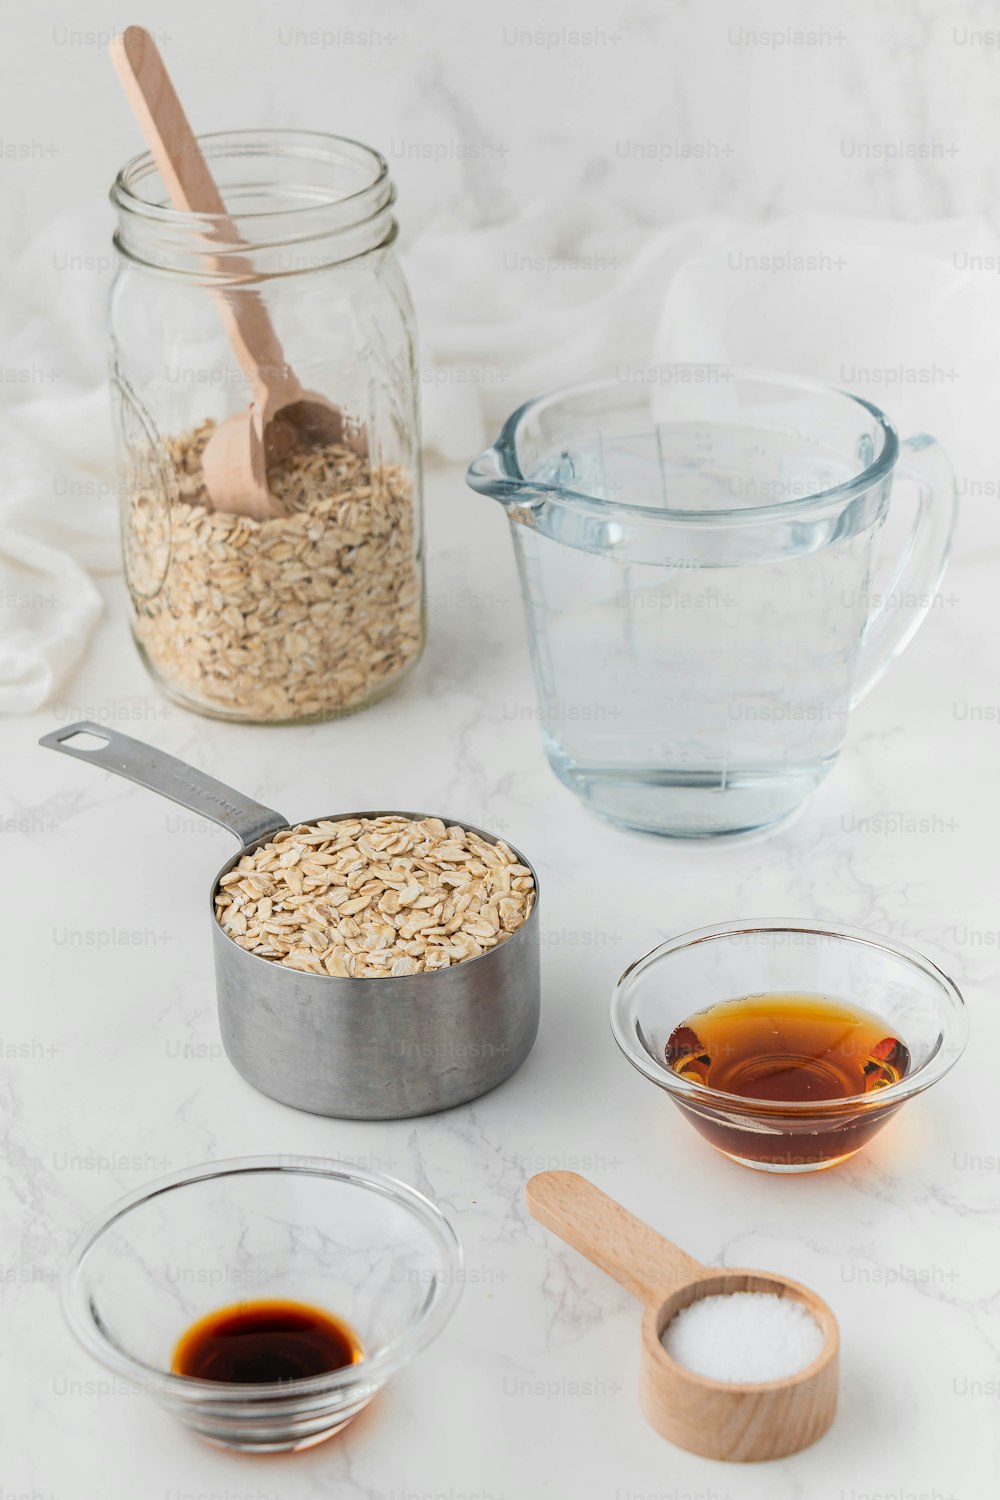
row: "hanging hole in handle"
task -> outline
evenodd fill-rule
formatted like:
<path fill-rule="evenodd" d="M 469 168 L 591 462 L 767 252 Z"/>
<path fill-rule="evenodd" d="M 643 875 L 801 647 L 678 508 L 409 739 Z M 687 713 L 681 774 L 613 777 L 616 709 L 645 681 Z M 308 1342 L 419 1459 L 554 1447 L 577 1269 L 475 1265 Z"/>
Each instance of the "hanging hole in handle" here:
<path fill-rule="evenodd" d="M 60 745 L 70 745 L 73 749 L 87 753 L 92 753 L 107 747 L 110 742 L 109 738 L 87 731 L 78 730 L 59 740 Z"/>

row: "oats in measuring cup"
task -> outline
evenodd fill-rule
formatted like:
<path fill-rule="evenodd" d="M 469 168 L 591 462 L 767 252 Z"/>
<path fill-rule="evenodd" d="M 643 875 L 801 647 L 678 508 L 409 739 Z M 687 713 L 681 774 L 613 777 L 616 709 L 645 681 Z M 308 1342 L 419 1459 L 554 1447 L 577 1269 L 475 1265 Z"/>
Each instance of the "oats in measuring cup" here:
<path fill-rule="evenodd" d="M 433 817 L 413 821 L 397 814 L 377 817 L 324 821 L 280 831 L 222 878 L 215 896 L 215 914 L 224 931 L 240 946 L 264 958 L 304 972 L 351 978 L 403 976 L 445 968 L 488 952 L 518 930 L 529 917 L 536 897 L 532 873 L 502 840 L 492 843 L 473 832 Z"/>

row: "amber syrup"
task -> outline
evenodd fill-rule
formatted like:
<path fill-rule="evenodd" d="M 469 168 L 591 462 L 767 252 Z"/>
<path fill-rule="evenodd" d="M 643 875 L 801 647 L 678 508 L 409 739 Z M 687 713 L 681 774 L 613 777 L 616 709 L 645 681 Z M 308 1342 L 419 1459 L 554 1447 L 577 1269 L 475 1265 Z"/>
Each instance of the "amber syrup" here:
<path fill-rule="evenodd" d="M 737 1116 L 714 1118 L 701 1108 L 691 1116 L 698 1129 L 730 1156 L 786 1168 L 830 1164 L 854 1153 L 884 1121 L 886 1114 L 865 1109 L 810 1117 L 800 1106 L 863 1099 L 897 1083 L 910 1069 L 910 1052 L 880 1017 L 855 1005 L 820 995 L 795 993 L 765 993 L 724 1001 L 692 1015 L 674 1029 L 665 1047 L 665 1061 L 677 1075 L 739 1099 L 759 1101 L 766 1107 L 760 1123 L 752 1124 L 748 1110 L 742 1128 Z M 781 1116 L 782 1103 L 798 1107 Z"/>

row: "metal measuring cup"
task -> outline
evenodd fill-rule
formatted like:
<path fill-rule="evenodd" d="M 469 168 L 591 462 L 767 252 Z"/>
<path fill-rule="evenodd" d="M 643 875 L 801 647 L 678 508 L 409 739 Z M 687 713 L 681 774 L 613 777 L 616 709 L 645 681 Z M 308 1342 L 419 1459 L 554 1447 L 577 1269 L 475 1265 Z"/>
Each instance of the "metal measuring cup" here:
<path fill-rule="evenodd" d="M 511 850 L 533 876 L 537 899 L 524 925 L 492 950 L 444 969 L 396 977 L 355 979 L 302 973 L 247 951 L 229 937 L 215 917 L 214 897 L 220 881 L 240 860 L 290 824 L 287 818 L 168 754 L 101 725 L 81 721 L 43 736 L 40 745 L 87 761 L 156 792 L 231 831 L 242 846 L 213 878 L 209 898 L 221 1038 L 229 1059 L 240 1074 L 262 1093 L 302 1111 L 350 1119 L 397 1119 L 437 1112 L 474 1099 L 506 1080 L 527 1057 L 537 1034 L 540 1004 L 539 885 L 536 870 L 517 848 Z M 384 816 L 386 811 L 327 813 L 300 822 Z M 466 829 L 493 843 L 497 836 L 464 822 Z M 79 735 L 102 741 L 92 749 L 72 742 Z M 394 815 L 417 820 L 432 814 L 401 812 Z"/>

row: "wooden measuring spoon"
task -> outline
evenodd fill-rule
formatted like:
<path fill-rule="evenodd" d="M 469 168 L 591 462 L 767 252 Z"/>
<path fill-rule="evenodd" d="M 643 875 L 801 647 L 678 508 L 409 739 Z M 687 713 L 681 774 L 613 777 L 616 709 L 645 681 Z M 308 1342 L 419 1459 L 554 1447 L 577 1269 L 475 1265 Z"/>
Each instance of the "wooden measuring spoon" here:
<path fill-rule="evenodd" d="M 526 1187 L 526 1202 L 531 1215 L 628 1289 L 643 1305 L 640 1404 L 644 1415 L 657 1432 L 682 1448 L 715 1459 L 750 1461 L 774 1459 L 799 1451 L 825 1434 L 833 1419 L 837 1402 L 839 1334 L 836 1319 L 826 1303 L 807 1287 L 765 1271 L 708 1268 L 695 1260 L 576 1173 L 551 1170 L 532 1177 Z M 800 1372 L 782 1379 L 752 1384 L 728 1383 L 698 1375 L 674 1361 L 659 1340 L 673 1315 L 704 1296 L 737 1292 L 761 1292 L 795 1299 L 809 1311 L 825 1337 L 818 1359 Z"/>
<path fill-rule="evenodd" d="M 228 337 L 253 394 L 250 407 L 218 424 L 202 456 L 203 475 L 210 499 L 217 510 L 248 515 L 260 520 L 285 514 L 267 486 L 267 454 L 286 451 L 300 444 L 344 443 L 362 454 L 367 450 L 363 432 L 349 430 L 342 411 L 324 396 L 304 389 L 287 362 L 278 336 L 260 295 L 243 289 L 255 276 L 249 261 L 229 253 L 209 259 L 209 265 L 233 281 L 245 278 L 235 298 L 221 288 L 212 290 Z M 130 103 L 174 206 L 181 211 L 213 216 L 205 235 L 231 248 L 241 242 L 152 37 L 145 29 L 132 25 L 110 43 L 111 56 Z"/>

